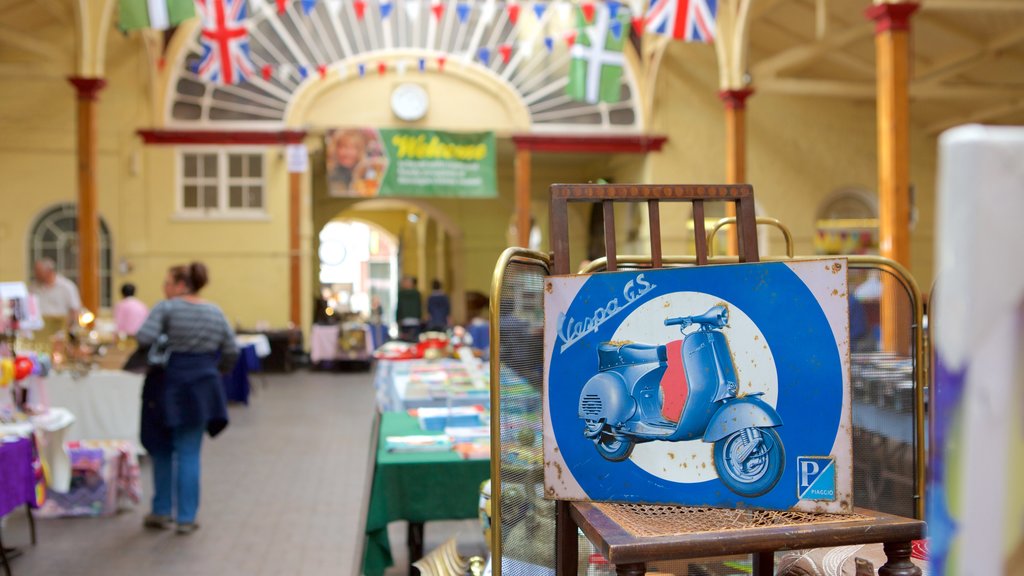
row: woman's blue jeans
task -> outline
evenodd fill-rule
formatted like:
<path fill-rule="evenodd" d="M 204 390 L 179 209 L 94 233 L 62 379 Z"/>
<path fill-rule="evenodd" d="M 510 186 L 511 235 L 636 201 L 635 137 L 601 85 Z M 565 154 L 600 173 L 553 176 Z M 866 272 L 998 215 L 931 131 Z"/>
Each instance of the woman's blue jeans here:
<path fill-rule="evenodd" d="M 154 478 L 154 493 L 152 503 L 152 514 L 171 517 L 176 505 L 176 522 L 181 524 L 194 522 L 199 504 L 200 488 L 200 451 L 205 428 L 201 426 L 190 428 L 179 427 L 173 429 L 173 447 L 171 452 L 151 453 Z"/>

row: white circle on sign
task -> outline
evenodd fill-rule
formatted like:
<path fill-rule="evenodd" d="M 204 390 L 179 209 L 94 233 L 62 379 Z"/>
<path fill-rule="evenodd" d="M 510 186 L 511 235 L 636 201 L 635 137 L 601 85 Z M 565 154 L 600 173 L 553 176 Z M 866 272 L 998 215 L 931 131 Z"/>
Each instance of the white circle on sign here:
<path fill-rule="evenodd" d="M 729 324 L 721 330 L 730 345 L 740 395 L 762 392 L 761 399 L 772 407 L 776 406 L 778 395 L 778 378 L 773 356 L 764 336 L 753 321 L 738 307 L 718 297 L 700 292 L 675 292 L 645 302 L 625 318 L 611 338 L 615 341 L 629 341 L 648 344 L 664 344 L 682 338 L 678 326 L 664 326 L 664 319 L 703 314 L 715 305 L 727 305 Z M 656 441 L 637 444 L 630 457 L 632 462 L 647 472 L 663 480 L 679 483 L 696 483 L 717 479 L 713 456 L 713 444 L 704 442 L 700 437 L 687 441 Z M 685 333 L 691 333 L 696 329 L 690 326 Z"/>

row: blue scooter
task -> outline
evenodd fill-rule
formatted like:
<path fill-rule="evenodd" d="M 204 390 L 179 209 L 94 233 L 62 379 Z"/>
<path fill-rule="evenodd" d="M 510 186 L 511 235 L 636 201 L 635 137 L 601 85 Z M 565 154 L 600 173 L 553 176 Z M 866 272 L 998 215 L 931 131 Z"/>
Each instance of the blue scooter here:
<path fill-rule="evenodd" d="M 626 460 L 637 443 L 656 441 L 684 441 L 702 438 L 704 442 L 714 443 L 714 461 L 719 477 L 730 490 L 745 497 L 757 497 L 770 491 L 781 477 L 785 461 L 784 448 L 776 429 L 784 423 L 776 410 L 761 399 L 762 392 L 737 397 L 738 385 L 730 347 L 721 329 L 728 325 L 728 308 L 720 304 L 699 315 L 665 319 L 665 326 L 679 326 L 684 338 L 661 345 L 609 342 L 600 344 L 598 349 L 599 371 L 586 382 L 580 395 L 578 415 L 584 422 L 584 436 L 593 440 L 598 451 L 605 459 L 615 462 Z M 694 332 L 684 332 L 689 326 L 698 326 Z"/>

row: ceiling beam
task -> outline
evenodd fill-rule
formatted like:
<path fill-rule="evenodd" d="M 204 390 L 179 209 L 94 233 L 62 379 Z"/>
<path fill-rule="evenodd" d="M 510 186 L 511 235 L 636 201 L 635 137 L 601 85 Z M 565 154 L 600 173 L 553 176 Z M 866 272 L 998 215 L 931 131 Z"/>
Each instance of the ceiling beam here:
<path fill-rule="evenodd" d="M 775 8 L 786 0 L 758 0 L 752 4 L 750 11 L 750 21 L 753 22 L 765 16 Z"/>
<path fill-rule="evenodd" d="M 1024 41 L 1024 27 L 1019 27 L 993 39 L 980 47 L 960 52 L 936 62 L 928 68 L 922 71 L 915 77 L 914 81 L 936 83 L 965 71 L 976 65 L 980 61 L 987 59 L 1001 51 Z"/>
<path fill-rule="evenodd" d="M 32 79 L 65 79 L 68 75 L 68 71 L 62 71 L 55 67 L 50 65 L 41 65 L 37 63 L 0 63 L 0 78 L 13 79 L 11 78 Z"/>
<path fill-rule="evenodd" d="M 37 4 L 43 7 L 48 13 L 62 24 L 72 24 L 72 15 L 67 9 L 66 5 L 56 0 L 36 0 Z"/>
<path fill-rule="evenodd" d="M 780 78 L 757 79 L 755 84 L 759 93 L 765 94 L 770 93 L 787 95 L 832 97 L 863 100 L 873 100 L 876 96 L 876 88 L 874 83 L 810 79 Z"/>
<path fill-rule="evenodd" d="M 34 36 L 0 24 L 0 44 L 5 44 L 19 51 L 31 53 L 35 54 L 52 61 L 61 61 L 65 59 L 65 55 L 60 49 L 49 43 L 41 40 Z"/>
<path fill-rule="evenodd" d="M 820 41 L 801 44 L 785 50 L 767 58 L 753 65 L 752 72 L 756 82 L 760 82 L 762 78 L 770 78 L 777 77 L 782 71 L 806 64 L 824 56 L 834 50 L 842 48 L 849 44 L 872 36 L 874 32 L 874 24 L 866 22 L 851 26 Z"/>
<path fill-rule="evenodd" d="M 989 122 L 997 119 L 1017 112 L 1024 111 L 1024 98 L 1019 98 L 1010 102 L 982 109 L 963 115 L 946 119 L 932 124 L 925 128 L 931 134 L 936 134 L 950 128 L 963 124 Z"/>
<path fill-rule="evenodd" d="M 1024 12 L 1024 3 L 1017 0 L 928 0 L 921 3 L 921 9 L 924 11 L 959 11 L 982 12 Z"/>
<path fill-rule="evenodd" d="M 872 82 L 858 82 L 795 78 L 767 78 L 757 82 L 757 88 L 760 93 L 771 93 L 789 95 L 820 96 L 845 98 L 849 99 L 872 100 L 876 99 L 876 85 Z M 914 84 L 910 87 L 910 98 L 917 100 L 968 100 L 1010 98 L 1019 97 L 1022 91 L 1021 87 L 1016 85 L 998 86 L 971 86 L 924 85 Z"/>

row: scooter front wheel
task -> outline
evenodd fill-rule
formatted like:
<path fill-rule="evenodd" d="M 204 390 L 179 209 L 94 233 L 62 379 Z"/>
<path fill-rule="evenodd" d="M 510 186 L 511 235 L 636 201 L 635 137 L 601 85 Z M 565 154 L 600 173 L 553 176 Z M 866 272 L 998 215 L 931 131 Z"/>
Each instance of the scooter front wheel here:
<path fill-rule="evenodd" d="M 614 462 L 624 461 L 629 457 L 634 447 L 635 443 L 620 436 L 616 436 L 608 433 L 601 433 L 594 441 L 598 452 L 607 460 Z"/>
<path fill-rule="evenodd" d="M 747 428 L 734 432 L 714 444 L 714 458 L 716 469 L 721 480 L 734 493 L 746 497 L 757 497 L 769 492 L 779 480 L 783 472 L 785 460 L 785 451 L 778 433 L 772 428 Z"/>

